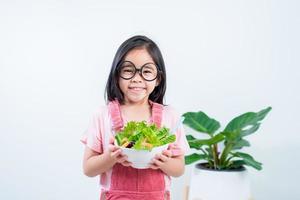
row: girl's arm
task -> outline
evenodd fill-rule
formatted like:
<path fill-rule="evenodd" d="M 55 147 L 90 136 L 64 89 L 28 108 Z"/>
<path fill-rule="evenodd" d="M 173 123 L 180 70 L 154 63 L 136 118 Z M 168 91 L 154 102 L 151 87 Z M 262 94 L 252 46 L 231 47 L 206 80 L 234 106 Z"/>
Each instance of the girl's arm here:
<path fill-rule="evenodd" d="M 106 150 L 104 153 L 100 154 L 87 147 L 85 149 L 83 160 L 83 168 L 84 174 L 90 177 L 93 177 L 98 175 L 109 170 L 109 169 L 113 167 L 114 164 L 118 162 L 125 166 L 130 166 L 131 163 L 128 162 L 126 156 L 122 155 L 121 149 L 113 145 L 110 145 L 107 152 Z"/>

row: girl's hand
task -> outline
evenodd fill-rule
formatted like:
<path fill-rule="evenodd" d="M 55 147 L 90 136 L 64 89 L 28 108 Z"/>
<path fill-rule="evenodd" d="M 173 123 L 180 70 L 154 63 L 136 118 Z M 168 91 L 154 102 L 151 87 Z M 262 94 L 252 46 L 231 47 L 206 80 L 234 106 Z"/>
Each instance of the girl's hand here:
<path fill-rule="evenodd" d="M 113 160 L 115 163 L 119 163 L 123 165 L 124 166 L 131 166 L 132 162 L 131 164 L 128 160 L 127 162 L 127 156 L 123 154 L 122 153 L 122 149 L 121 151 L 120 147 L 114 145 L 114 138 L 110 138 L 110 143 L 108 149 L 108 154 L 109 158 Z"/>
<path fill-rule="evenodd" d="M 172 152 L 172 156 L 175 157 L 184 155 L 184 153 L 182 149 L 180 148 L 178 144 L 173 143 L 169 145 L 168 149 Z"/>
<path fill-rule="evenodd" d="M 161 153 L 157 154 L 156 155 L 152 160 L 152 161 L 149 166 L 152 169 L 159 169 L 163 168 L 167 163 L 168 165 L 168 163 L 172 157 L 172 151 L 170 150 L 165 150 Z"/>
<path fill-rule="evenodd" d="M 169 176 L 177 177 L 181 176 L 184 172 L 184 152 L 178 145 L 174 144 L 170 144 L 168 150 L 165 150 L 161 153 L 156 155 L 152 160 L 152 161 L 149 166 L 152 169 L 159 169 Z"/>

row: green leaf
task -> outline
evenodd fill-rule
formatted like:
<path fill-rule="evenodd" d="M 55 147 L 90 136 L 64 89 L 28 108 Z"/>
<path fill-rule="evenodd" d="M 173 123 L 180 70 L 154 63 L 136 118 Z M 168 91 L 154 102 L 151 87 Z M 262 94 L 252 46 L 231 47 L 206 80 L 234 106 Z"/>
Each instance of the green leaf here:
<path fill-rule="evenodd" d="M 226 167 L 228 168 L 239 168 L 245 165 L 246 165 L 244 160 L 235 160 L 231 162 L 229 166 Z"/>
<path fill-rule="evenodd" d="M 228 142 L 232 142 L 231 143 L 233 142 L 241 139 L 241 131 L 240 131 L 234 130 L 236 131 L 226 131 L 220 132 L 226 137 L 226 141 Z"/>
<path fill-rule="evenodd" d="M 250 145 L 250 144 L 247 140 L 243 139 L 242 139 L 238 141 L 233 145 L 232 149 L 235 150 L 240 149 L 244 147 L 249 147 Z"/>
<path fill-rule="evenodd" d="M 192 140 L 196 139 L 194 136 L 190 135 L 186 135 L 186 139 L 188 140 Z"/>
<path fill-rule="evenodd" d="M 239 132 L 241 133 L 241 137 L 251 134 L 256 131 L 259 127 L 261 119 L 262 121 L 268 113 L 272 108 L 270 107 L 267 108 L 262 110 L 256 113 L 254 112 L 248 112 L 241 115 L 237 117 L 230 121 L 224 130 L 224 132 Z"/>
<path fill-rule="evenodd" d="M 207 133 L 212 136 L 214 132 L 220 128 L 220 123 L 214 119 L 207 116 L 204 112 L 201 111 L 197 112 L 188 112 L 184 114 L 183 113 L 184 119 L 183 123 L 193 129 L 199 132 Z"/>
<path fill-rule="evenodd" d="M 255 124 L 252 126 L 249 127 L 251 128 L 243 129 L 243 131 L 241 131 L 241 137 L 243 137 L 251 134 L 255 132 L 259 129 L 260 125 L 259 123 Z"/>
<path fill-rule="evenodd" d="M 225 144 L 225 148 L 223 150 L 221 154 L 220 163 L 220 164 L 225 166 L 228 155 L 231 151 L 236 149 L 240 149 L 245 146 L 250 146 L 250 143 L 247 141 L 241 138 L 241 132 L 239 131 L 235 131 L 231 132 L 222 132 L 222 134 L 226 136 L 226 139 L 224 143 Z"/>
<path fill-rule="evenodd" d="M 115 137 L 118 145 L 120 146 L 121 144 L 121 140 L 122 140 L 120 136 L 121 135 L 116 135 Z"/>
<path fill-rule="evenodd" d="M 186 156 L 185 157 L 185 163 L 186 165 L 196 162 L 196 161 L 206 159 L 207 157 L 206 155 L 202 154 L 193 153 L 193 154 Z"/>
<path fill-rule="evenodd" d="M 126 145 L 131 144 L 131 147 L 127 147 L 139 150 L 152 150 L 152 148 L 166 144 L 175 142 L 176 138 L 176 135 L 170 133 L 169 129 L 165 127 L 159 128 L 154 124 L 148 124 L 144 121 L 139 122 L 133 121 L 129 121 L 125 126 L 123 130 L 117 133 L 115 137 L 119 145 L 122 143 L 126 146 Z"/>
<path fill-rule="evenodd" d="M 175 142 L 176 140 L 176 136 L 174 135 L 170 135 L 166 137 L 160 141 L 160 144 L 163 145 Z"/>
<path fill-rule="evenodd" d="M 251 166 L 252 167 L 258 170 L 261 170 L 262 168 L 262 163 L 259 162 L 255 160 L 254 159 L 251 155 L 244 153 L 240 152 L 236 152 L 234 153 L 230 153 L 236 157 L 242 158 L 243 161 L 245 165 Z"/>
<path fill-rule="evenodd" d="M 189 144 L 190 148 L 193 148 L 199 150 L 202 145 L 199 145 L 193 141 L 196 141 L 197 139 L 191 135 L 186 135 L 186 138 Z"/>
<path fill-rule="evenodd" d="M 218 134 L 209 139 L 194 139 L 188 140 L 188 142 L 191 148 L 199 149 L 201 146 L 205 145 L 209 146 L 215 144 L 216 144 L 224 140 L 225 136 L 222 134 Z"/>

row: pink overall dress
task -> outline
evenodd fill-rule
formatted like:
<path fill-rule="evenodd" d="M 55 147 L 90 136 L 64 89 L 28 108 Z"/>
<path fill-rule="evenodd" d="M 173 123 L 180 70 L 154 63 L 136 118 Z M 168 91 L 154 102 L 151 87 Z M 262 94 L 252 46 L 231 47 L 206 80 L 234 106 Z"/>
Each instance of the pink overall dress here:
<path fill-rule="evenodd" d="M 145 169 L 137 169 L 130 167 L 126 167 L 118 163 L 113 166 L 112 171 L 110 184 L 110 188 L 106 191 L 102 191 L 101 200 L 155 200 L 170 200 L 170 195 L 169 191 L 166 191 L 165 183 L 164 174 L 161 170 Z M 108 106 L 114 132 L 121 130 L 123 128 L 124 124 L 120 110 L 120 106 L 118 101 L 111 101 Z M 151 102 L 152 108 L 152 112 L 151 123 L 155 123 L 159 127 L 161 126 L 163 105 Z"/>

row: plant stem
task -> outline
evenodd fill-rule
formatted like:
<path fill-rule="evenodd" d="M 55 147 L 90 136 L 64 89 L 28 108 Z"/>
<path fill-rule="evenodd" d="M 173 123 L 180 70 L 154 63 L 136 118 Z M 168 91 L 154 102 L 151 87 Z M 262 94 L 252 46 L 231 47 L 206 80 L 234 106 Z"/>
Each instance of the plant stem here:
<path fill-rule="evenodd" d="M 213 160 L 208 160 L 209 166 L 211 168 L 215 167 L 214 166 L 214 164 Z"/>
<path fill-rule="evenodd" d="M 209 163 L 211 168 L 215 168 L 214 155 L 212 145 L 209 145 L 208 148 L 209 148 L 209 152 L 211 152 L 212 157 L 209 157 L 212 159 L 209 159 Z"/>
<path fill-rule="evenodd" d="M 234 156 L 229 157 L 227 160 L 225 160 L 223 164 L 225 168 L 226 167 L 229 167 L 230 161 L 233 157 L 234 159 Z"/>
<path fill-rule="evenodd" d="M 228 143 L 225 147 L 221 155 L 220 162 L 221 160 L 221 165 L 223 165 L 226 160 L 227 157 L 232 148 L 233 144 L 232 143 Z"/>
<path fill-rule="evenodd" d="M 214 168 L 217 169 L 219 165 L 218 151 L 218 147 L 217 144 L 213 144 L 213 149 L 212 153 L 213 151 L 214 163 Z"/>

